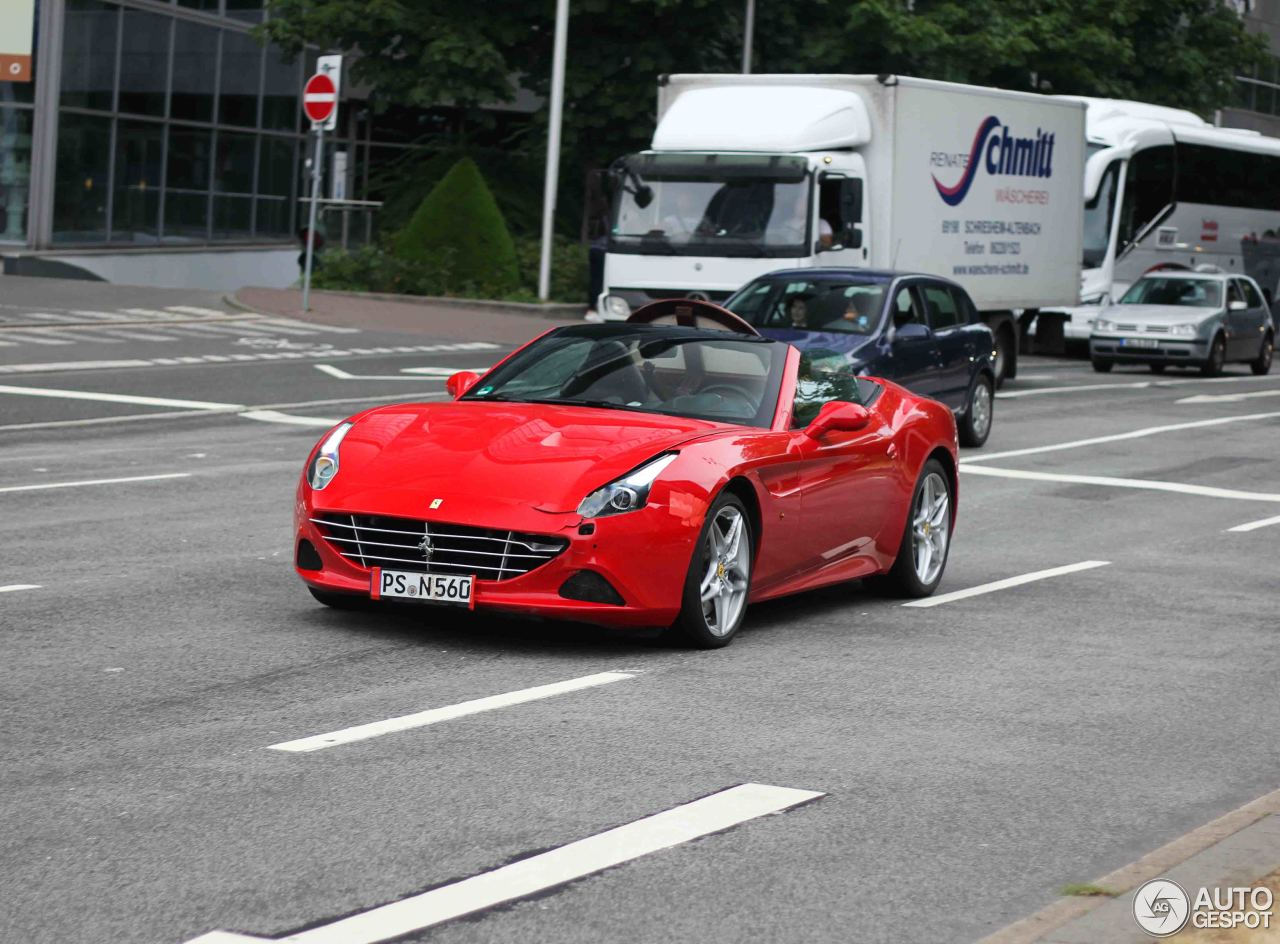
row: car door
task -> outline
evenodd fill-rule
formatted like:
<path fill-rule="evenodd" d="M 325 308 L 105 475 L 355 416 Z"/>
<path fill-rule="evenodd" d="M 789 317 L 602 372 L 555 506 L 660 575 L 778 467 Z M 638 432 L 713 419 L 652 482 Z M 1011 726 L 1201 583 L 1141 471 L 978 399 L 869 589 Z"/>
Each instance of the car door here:
<path fill-rule="evenodd" d="M 871 410 L 872 424 L 855 432 L 831 430 L 814 439 L 803 431 L 824 403 L 834 400 L 861 402 L 857 377 L 844 372 L 799 379 L 793 415 L 793 449 L 798 461 L 806 567 L 820 570 L 840 562 L 860 558 L 873 561 L 874 547 L 885 525 L 888 508 L 894 507 L 895 467 L 890 427 Z M 864 381 L 878 396 L 879 388 Z"/>
<path fill-rule="evenodd" d="M 940 373 L 940 357 L 937 342 L 929 325 L 923 304 L 917 290 L 916 279 L 896 283 L 890 303 L 892 321 L 888 355 L 881 362 L 887 369 L 880 371 L 882 375 L 921 395 L 937 398 L 942 392 Z"/>
<path fill-rule="evenodd" d="M 1249 356 L 1256 328 L 1251 330 L 1251 317 L 1242 280 L 1238 278 L 1230 278 L 1228 282 L 1226 312 L 1224 318 L 1224 332 L 1226 340 L 1226 353 L 1228 360 L 1240 360 Z M 1235 310 L 1232 306 L 1245 305 L 1243 309 Z"/>
<path fill-rule="evenodd" d="M 1261 341 L 1266 329 L 1269 311 L 1264 298 L 1254 282 L 1248 278 L 1240 278 L 1240 282 L 1248 309 L 1243 314 L 1247 314 L 1248 318 L 1242 343 L 1244 349 L 1241 358 L 1251 358 L 1261 351 Z"/>
<path fill-rule="evenodd" d="M 935 396 L 953 410 L 961 410 L 965 407 L 972 364 L 971 353 L 971 340 L 966 333 L 968 312 L 964 299 L 958 296 L 951 286 L 932 280 L 920 283 L 920 291 L 929 325 L 934 334 L 938 358 L 938 392 Z"/>

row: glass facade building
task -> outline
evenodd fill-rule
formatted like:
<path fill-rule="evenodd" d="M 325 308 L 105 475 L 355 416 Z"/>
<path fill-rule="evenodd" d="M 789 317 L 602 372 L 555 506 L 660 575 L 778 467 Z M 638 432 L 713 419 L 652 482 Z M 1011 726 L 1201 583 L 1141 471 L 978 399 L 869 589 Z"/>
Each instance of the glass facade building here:
<path fill-rule="evenodd" d="M 35 81 L 26 83 L 0 82 L 0 244 L 40 249 L 293 243 L 297 236 L 307 134 L 301 121 L 299 95 L 305 76 L 315 69 L 315 53 L 289 58 L 273 46 L 261 45 L 250 32 L 264 18 L 263 0 L 37 0 Z M 327 139 L 339 149 L 351 150 L 355 118 Z"/>

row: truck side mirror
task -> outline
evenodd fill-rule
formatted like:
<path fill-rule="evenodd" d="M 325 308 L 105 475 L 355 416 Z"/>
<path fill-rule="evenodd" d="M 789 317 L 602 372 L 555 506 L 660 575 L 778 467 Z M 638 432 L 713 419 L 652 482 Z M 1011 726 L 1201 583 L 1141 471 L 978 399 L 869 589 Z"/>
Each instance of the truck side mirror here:
<path fill-rule="evenodd" d="M 848 222 L 843 225 L 840 241 L 845 249 L 861 249 L 863 242 L 863 234 L 861 229 L 853 222 Z"/>

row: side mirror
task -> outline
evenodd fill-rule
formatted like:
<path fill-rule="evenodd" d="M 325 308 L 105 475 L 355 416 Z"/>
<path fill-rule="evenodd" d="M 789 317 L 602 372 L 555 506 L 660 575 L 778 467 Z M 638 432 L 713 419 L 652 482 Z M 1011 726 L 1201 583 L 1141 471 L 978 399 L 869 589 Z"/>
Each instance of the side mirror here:
<path fill-rule="evenodd" d="M 469 371 L 460 371 L 451 375 L 446 382 L 447 391 L 456 400 L 475 385 L 480 378 L 476 373 Z"/>
<path fill-rule="evenodd" d="M 814 419 L 804 430 L 807 437 L 817 440 L 830 431 L 854 432 L 862 429 L 869 425 L 871 418 L 867 409 L 859 404 L 841 401 L 832 401 L 825 404 Z"/>
<path fill-rule="evenodd" d="M 861 249 L 863 242 L 863 235 L 862 230 L 852 223 L 849 223 L 844 226 L 841 238 L 844 248 L 849 249 Z"/>
<path fill-rule="evenodd" d="M 916 321 L 911 321 L 897 326 L 894 335 L 894 342 L 913 341 L 925 340 L 931 337 L 932 333 L 929 327 Z"/>
<path fill-rule="evenodd" d="M 1247 310 L 1247 302 L 1240 300 L 1234 300 L 1229 302 L 1228 307 L 1230 311 L 1242 311 Z"/>

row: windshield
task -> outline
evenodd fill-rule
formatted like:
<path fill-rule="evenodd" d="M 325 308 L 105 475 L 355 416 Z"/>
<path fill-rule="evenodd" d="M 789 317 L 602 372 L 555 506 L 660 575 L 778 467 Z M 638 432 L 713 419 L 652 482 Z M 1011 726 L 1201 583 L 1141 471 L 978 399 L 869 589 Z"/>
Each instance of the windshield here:
<path fill-rule="evenodd" d="M 788 328 L 811 331 L 869 335 L 877 329 L 888 283 L 882 280 L 854 276 L 837 280 L 805 280 L 761 279 L 749 284 L 726 302 L 724 306 L 758 328 Z"/>
<path fill-rule="evenodd" d="M 669 326 L 623 324 L 580 326 L 559 329 L 539 339 L 501 365 L 461 399 L 549 403 L 666 414 L 713 421 L 767 427 L 772 423 L 788 346 L 762 338 Z"/>
<path fill-rule="evenodd" d="M 1144 277 L 1133 284 L 1120 300 L 1118 304 L 1146 304 L 1194 307 L 1221 307 L 1221 285 L 1219 281 L 1208 279 Z"/>
<path fill-rule="evenodd" d="M 804 158 L 739 155 L 636 155 L 615 166 L 615 188 L 609 248 L 610 252 L 728 256 L 799 256 L 808 254 L 810 206 L 810 183 Z"/>
<path fill-rule="evenodd" d="M 1097 193 L 1094 198 L 1085 203 L 1083 235 L 1083 268 L 1095 268 L 1101 266 L 1105 259 L 1110 237 L 1112 219 L 1114 214 L 1116 190 L 1121 161 L 1113 161 L 1102 176 Z"/>

